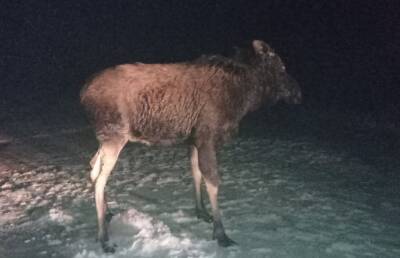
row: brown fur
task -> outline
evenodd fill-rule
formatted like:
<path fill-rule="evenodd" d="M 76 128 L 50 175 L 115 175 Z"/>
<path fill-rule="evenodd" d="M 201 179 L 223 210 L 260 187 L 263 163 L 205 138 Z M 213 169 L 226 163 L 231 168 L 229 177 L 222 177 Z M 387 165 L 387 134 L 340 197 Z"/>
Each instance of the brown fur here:
<path fill-rule="evenodd" d="M 169 64 L 126 64 L 107 69 L 90 80 L 81 92 L 81 100 L 95 129 L 97 138 L 100 144 L 99 153 L 108 152 L 100 146 L 108 146 L 115 157 L 111 161 L 105 180 L 111 170 L 120 150 L 127 141 L 137 141 L 149 144 L 168 144 L 187 139 L 194 148 L 192 154 L 206 182 L 211 201 L 216 203 L 216 195 L 218 190 L 219 178 L 216 168 L 215 148 L 228 140 L 237 130 L 240 121 L 245 114 L 258 108 L 265 102 L 275 102 L 281 99 L 296 103 L 301 100 L 301 92 L 295 81 L 288 75 L 280 58 L 267 44 L 261 41 L 253 41 L 253 46 L 250 50 L 240 51 L 232 58 L 217 56 L 203 56 L 192 62 Z M 224 233 L 218 209 L 215 203 L 213 207 L 214 227 L 214 235 L 222 246 L 234 243 Z M 102 226 L 104 214 L 99 215 L 99 231 L 106 231 Z M 102 233 L 99 237 L 104 243 L 107 239 Z M 99 186 L 99 200 L 102 200 L 101 187 Z M 197 207 L 204 217 L 203 207 Z M 98 175 L 93 171 L 93 181 Z M 100 169 L 99 178 L 105 172 Z M 97 154 L 91 163 L 96 162 Z M 103 207 L 98 208 L 101 214 Z"/>
<path fill-rule="evenodd" d="M 240 83 L 244 77 L 226 72 L 222 66 L 213 66 L 202 64 L 184 63 L 180 64 L 159 65 L 143 64 L 123 65 L 105 71 L 91 82 L 90 86 L 82 93 L 82 101 L 94 123 L 98 139 L 102 141 L 115 134 L 127 134 L 131 140 L 145 140 L 153 144 L 165 141 L 173 141 L 181 137 L 186 138 L 190 136 L 193 129 L 202 130 L 206 127 L 218 130 L 220 137 L 236 126 L 252 103 L 248 103 L 245 94 L 249 95 L 262 89 L 253 89 L 249 90 Z"/>

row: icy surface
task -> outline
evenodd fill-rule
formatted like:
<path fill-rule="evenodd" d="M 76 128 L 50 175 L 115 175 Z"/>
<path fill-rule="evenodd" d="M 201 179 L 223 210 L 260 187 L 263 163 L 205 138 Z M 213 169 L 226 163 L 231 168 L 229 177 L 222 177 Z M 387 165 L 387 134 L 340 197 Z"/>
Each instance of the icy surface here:
<path fill-rule="evenodd" d="M 312 133 L 285 130 L 286 125 L 244 133 L 234 141 L 222 148 L 219 154 L 219 170 L 222 175 L 220 202 L 227 234 L 240 245 L 226 249 L 220 248 L 211 239 L 212 225 L 197 220 L 194 213 L 193 189 L 186 146 L 162 147 L 149 147 L 137 144 L 128 145 L 122 153 L 107 187 L 109 205 L 115 214 L 110 225 L 110 241 L 118 245 L 115 255 L 104 255 L 95 240 L 96 224 L 92 187 L 88 180 L 88 162 L 96 150 L 96 142 L 90 129 L 84 124 L 78 124 L 73 127 L 60 124 L 46 126 L 33 124 L 27 129 L 26 124 L 11 124 L 8 134 L 13 136 L 13 142 L 0 150 L 0 257 L 73 257 L 77 258 L 114 257 L 400 257 L 400 226 L 399 167 L 393 158 L 384 155 L 371 157 L 365 146 L 355 146 L 351 143 L 329 144 L 327 140 Z M 359 132 L 359 137 L 366 137 L 364 132 Z"/>

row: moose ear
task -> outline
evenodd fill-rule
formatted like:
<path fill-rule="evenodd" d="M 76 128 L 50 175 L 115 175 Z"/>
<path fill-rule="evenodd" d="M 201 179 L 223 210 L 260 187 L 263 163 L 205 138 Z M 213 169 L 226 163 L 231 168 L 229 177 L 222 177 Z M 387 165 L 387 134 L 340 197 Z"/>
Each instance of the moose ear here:
<path fill-rule="evenodd" d="M 271 47 L 268 44 L 261 40 L 254 40 L 252 43 L 255 53 L 259 55 L 264 55 L 268 54 L 273 53 L 273 51 Z"/>

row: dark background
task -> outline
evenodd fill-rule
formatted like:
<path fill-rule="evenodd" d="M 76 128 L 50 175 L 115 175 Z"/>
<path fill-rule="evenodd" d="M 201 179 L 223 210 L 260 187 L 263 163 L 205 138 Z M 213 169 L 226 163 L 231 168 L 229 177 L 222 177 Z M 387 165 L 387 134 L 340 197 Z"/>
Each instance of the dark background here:
<path fill-rule="evenodd" d="M 79 91 L 88 75 L 109 66 L 127 62 L 172 62 L 192 59 L 202 54 L 215 53 L 229 53 L 233 47 L 255 38 L 267 41 L 285 61 L 290 72 L 299 82 L 303 89 L 306 107 L 317 110 L 331 110 L 361 114 L 373 114 L 374 118 L 398 120 L 400 112 L 399 95 L 399 55 L 400 50 L 399 19 L 400 5 L 395 1 L 242 1 L 151 1 L 147 0 L 127 1 L 6 1 L 0 5 L 0 106 L 3 117 L 25 114 L 45 115 L 48 110 L 57 110 L 69 105 L 78 103 Z"/>

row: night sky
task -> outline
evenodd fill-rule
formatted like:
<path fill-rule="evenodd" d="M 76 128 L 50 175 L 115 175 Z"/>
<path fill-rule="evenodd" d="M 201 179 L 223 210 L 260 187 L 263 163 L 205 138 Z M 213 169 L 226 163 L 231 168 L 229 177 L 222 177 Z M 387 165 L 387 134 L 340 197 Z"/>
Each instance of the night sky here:
<path fill-rule="evenodd" d="M 289 71 L 298 81 L 303 88 L 306 106 L 311 108 L 381 114 L 400 113 L 399 94 L 399 59 L 400 55 L 399 14 L 399 1 L 164 1 L 138 0 L 134 1 L 5 1 L 0 6 L 0 35 L 1 39 L 0 56 L 0 103 L 1 113 L 20 112 L 27 110 L 33 112 L 61 108 L 66 105 L 77 103 L 80 89 L 88 76 L 106 67 L 127 62 L 175 62 L 193 59 L 202 54 L 222 53 L 228 55 L 233 46 L 240 45 L 256 38 L 267 41 L 285 61 Z"/>

